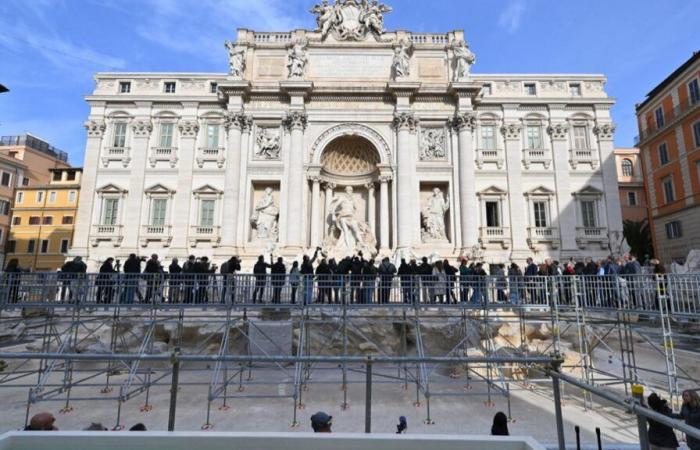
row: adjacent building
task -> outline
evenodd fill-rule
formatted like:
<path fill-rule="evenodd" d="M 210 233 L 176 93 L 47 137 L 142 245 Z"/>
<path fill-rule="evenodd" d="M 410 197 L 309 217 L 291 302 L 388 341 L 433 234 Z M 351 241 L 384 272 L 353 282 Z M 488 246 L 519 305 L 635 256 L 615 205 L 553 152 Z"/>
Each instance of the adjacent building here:
<path fill-rule="evenodd" d="M 606 77 L 598 74 L 473 74 L 474 57 L 462 31 L 430 33 L 384 30 L 383 6 L 349 0 L 316 7 L 318 29 L 272 32 L 239 29 L 236 42 L 226 42 L 229 70 L 225 73 L 99 73 L 89 103 L 83 183 L 73 254 L 87 257 L 92 268 L 109 256 L 158 253 L 165 258 L 199 253 L 220 261 L 238 253 L 249 264 L 260 254 L 274 253 L 292 259 L 321 246 L 330 256 L 343 257 L 361 250 L 367 255 L 456 257 L 462 254 L 490 262 L 521 261 L 532 254 L 538 258 L 602 257 L 618 250 L 622 239 L 622 221 L 613 142 L 615 127 L 609 112 L 614 102 L 605 91 Z"/>
<path fill-rule="evenodd" d="M 0 154 L 0 267 L 4 267 L 6 242 L 10 233 L 11 219 L 11 210 L 15 196 L 15 189 L 21 186 L 24 181 L 24 173 L 27 167 L 19 160 Z"/>
<path fill-rule="evenodd" d="M 645 100 L 636 107 L 639 130 L 639 145 L 643 162 L 645 183 L 649 204 L 648 213 L 656 255 L 664 262 L 683 261 L 690 250 L 700 248 L 700 52 L 695 52 L 691 57 L 650 92 Z"/>
<path fill-rule="evenodd" d="M 647 205 L 642 164 L 640 156 L 640 152 L 638 148 L 633 147 L 631 148 L 617 148 L 614 150 L 617 168 L 619 190 L 620 194 L 620 203 L 622 210 L 622 221 L 643 222 L 647 220 Z"/>
<path fill-rule="evenodd" d="M 36 271 L 53 271 L 59 269 L 65 261 L 74 237 L 74 225 L 78 206 L 82 169 L 78 168 L 49 169 L 50 181 L 46 184 L 19 187 L 16 191 L 14 207 L 12 209 L 12 226 L 7 245 L 7 258 L 18 258 L 21 268 Z"/>

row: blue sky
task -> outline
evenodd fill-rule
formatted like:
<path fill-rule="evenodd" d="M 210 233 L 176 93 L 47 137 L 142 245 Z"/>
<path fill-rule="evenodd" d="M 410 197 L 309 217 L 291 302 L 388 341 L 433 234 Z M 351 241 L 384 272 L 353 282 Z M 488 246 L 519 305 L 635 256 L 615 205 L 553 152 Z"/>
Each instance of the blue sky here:
<path fill-rule="evenodd" d="M 237 27 L 268 31 L 315 27 L 314 18 L 306 11 L 316 2 L 308 0 L 1 0 L 0 5 L 0 82 L 10 88 L 12 92 L 0 95 L 0 135 L 32 133 L 67 151 L 73 165 L 82 165 L 85 141 L 84 121 L 89 111 L 83 97 L 93 89 L 92 75 L 99 71 L 137 71 L 223 72 L 228 70 L 223 40 L 234 39 Z M 618 125 L 617 146 L 631 146 L 637 133 L 633 105 L 700 47 L 700 1 L 692 0 L 385 0 L 395 10 L 386 17 L 386 28 L 430 32 L 464 29 L 467 39 L 478 58 L 474 73 L 603 73 L 609 77 L 607 92 L 618 100 L 612 116 Z"/>

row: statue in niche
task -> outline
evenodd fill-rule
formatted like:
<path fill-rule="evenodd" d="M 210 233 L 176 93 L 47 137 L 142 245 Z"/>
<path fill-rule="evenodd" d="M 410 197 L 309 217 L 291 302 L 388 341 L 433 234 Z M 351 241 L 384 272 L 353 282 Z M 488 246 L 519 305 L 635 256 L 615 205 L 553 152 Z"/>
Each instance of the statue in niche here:
<path fill-rule="evenodd" d="M 257 240 L 268 241 L 276 241 L 278 237 L 278 219 L 280 211 L 278 206 L 275 203 L 272 195 L 273 189 L 268 187 L 261 198 L 255 205 L 254 211 L 251 217 L 251 223 L 257 232 Z"/>
<path fill-rule="evenodd" d="M 447 239 L 445 220 L 445 215 L 449 208 L 449 196 L 446 198 L 438 187 L 433 189 L 433 194 L 428 200 L 426 206 L 422 212 L 422 224 L 423 222 L 422 237 L 424 242 L 437 241 L 446 241 Z"/>
<path fill-rule="evenodd" d="M 412 49 L 412 45 L 410 41 L 403 39 L 398 46 L 394 48 L 394 54 L 392 66 L 394 79 L 404 78 L 410 76 L 410 53 Z"/>
<path fill-rule="evenodd" d="M 306 49 L 306 45 L 302 42 L 297 42 L 288 50 L 288 61 L 287 65 L 288 71 L 288 78 L 295 79 L 303 78 L 305 67 L 307 62 Z"/>
<path fill-rule="evenodd" d="M 340 256 L 347 256 L 356 253 L 360 251 L 367 256 L 373 256 L 377 253 L 376 248 L 377 243 L 374 235 L 368 224 L 357 217 L 357 208 L 353 196 L 353 188 L 349 186 L 345 188 L 345 192 L 336 194 L 331 201 L 330 207 L 331 213 L 331 232 L 329 237 L 326 241 L 326 245 L 332 247 L 331 253 Z"/>
<path fill-rule="evenodd" d="M 239 47 L 234 43 L 229 40 L 225 41 L 225 46 L 228 52 L 229 56 L 229 75 L 234 76 L 232 77 L 242 78 L 246 68 L 246 61 L 245 63 L 246 52 L 245 48 Z"/>
<path fill-rule="evenodd" d="M 465 41 L 458 41 L 453 43 L 452 48 L 456 63 L 454 78 L 454 81 L 461 81 L 469 77 L 472 65 L 476 62 L 476 56 L 471 51 Z"/>
<path fill-rule="evenodd" d="M 257 133 L 256 140 L 257 149 L 255 155 L 259 158 L 270 160 L 274 160 L 279 159 L 280 151 L 280 136 L 273 133 L 269 129 L 260 128 Z"/>
<path fill-rule="evenodd" d="M 424 129 L 422 133 L 420 159 L 423 160 L 440 160 L 446 158 L 445 139 L 444 131 L 441 129 Z"/>

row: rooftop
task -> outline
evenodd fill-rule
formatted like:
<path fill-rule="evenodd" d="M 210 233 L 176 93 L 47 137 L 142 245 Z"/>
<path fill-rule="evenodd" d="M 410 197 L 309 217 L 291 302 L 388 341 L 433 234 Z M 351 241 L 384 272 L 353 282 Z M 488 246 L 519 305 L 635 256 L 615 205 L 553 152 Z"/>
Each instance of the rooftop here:
<path fill-rule="evenodd" d="M 23 135 L 5 136 L 0 137 L 0 147 L 5 146 L 23 146 L 34 149 L 67 163 L 68 161 L 68 154 L 65 152 L 51 145 L 47 142 L 30 134 Z"/>
<path fill-rule="evenodd" d="M 647 94 L 644 101 L 636 106 L 637 111 L 641 110 L 644 106 L 654 99 L 654 97 L 669 85 L 687 69 L 698 60 L 700 59 L 700 51 L 694 51 L 691 57 L 680 66 Z"/>

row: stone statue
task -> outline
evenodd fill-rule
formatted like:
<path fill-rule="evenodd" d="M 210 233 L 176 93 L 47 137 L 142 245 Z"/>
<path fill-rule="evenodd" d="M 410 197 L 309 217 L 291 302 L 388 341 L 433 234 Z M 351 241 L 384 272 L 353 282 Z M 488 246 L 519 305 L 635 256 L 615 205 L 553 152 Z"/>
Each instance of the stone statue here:
<path fill-rule="evenodd" d="M 449 209 L 449 195 L 446 199 L 439 188 L 434 188 L 432 196 L 429 199 L 425 208 L 422 213 L 423 219 L 423 227 L 422 234 L 424 243 L 433 240 L 447 240 L 445 220 L 445 214 Z"/>
<path fill-rule="evenodd" d="M 321 33 L 322 37 L 325 37 L 331 29 L 331 27 L 339 21 L 338 12 L 338 5 L 331 6 L 328 4 L 328 0 L 323 0 L 322 4 L 317 4 L 309 11 L 312 13 L 317 15 L 317 21 L 318 29 Z"/>
<path fill-rule="evenodd" d="M 367 0 L 363 0 L 361 7 L 361 13 L 359 19 L 360 23 L 364 25 L 369 30 L 379 34 L 383 34 L 385 30 L 384 27 L 384 21 L 383 14 L 392 11 L 392 8 L 385 5 L 379 5 L 377 0 L 373 0 L 370 5 Z"/>
<path fill-rule="evenodd" d="M 361 250 L 364 254 L 373 256 L 376 252 L 376 239 L 367 223 L 357 218 L 357 209 L 353 197 L 353 187 L 347 186 L 344 193 L 336 194 L 331 201 L 330 207 L 332 218 L 332 235 L 335 231 L 339 231 L 339 235 L 334 247 L 334 253 L 345 252 L 344 257 Z"/>
<path fill-rule="evenodd" d="M 278 237 L 278 219 L 280 210 L 275 203 L 272 195 L 273 189 L 269 187 L 266 188 L 262 197 L 255 205 L 255 209 L 251 218 L 251 223 L 257 232 L 257 240 L 263 240 L 276 241 Z"/>
<path fill-rule="evenodd" d="M 293 79 L 303 78 L 307 60 L 305 43 L 297 42 L 288 50 L 288 61 L 287 65 L 288 71 L 288 78 Z"/>
<path fill-rule="evenodd" d="M 235 44 L 227 40 L 225 42 L 225 46 L 228 52 L 229 56 L 229 75 L 239 78 L 243 77 L 246 67 L 246 52 L 245 48 L 236 46 Z"/>
<path fill-rule="evenodd" d="M 394 55 L 392 64 L 393 72 L 393 76 L 395 80 L 401 78 L 408 77 L 410 74 L 410 52 L 412 49 L 412 45 L 410 41 L 406 40 L 402 40 L 397 47 L 394 48 Z"/>
<path fill-rule="evenodd" d="M 458 41 L 452 44 L 452 49 L 454 53 L 456 64 L 454 77 L 454 81 L 461 81 L 469 77 L 472 65 L 476 62 L 476 58 L 469 48 L 465 41 Z"/>
<path fill-rule="evenodd" d="M 422 133 L 420 157 L 421 160 L 441 160 L 446 158 L 445 139 L 444 131 L 441 129 L 424 129 Z"/>
<path fill-rule="evenodd" d="M 331 6 L 327 0 L 323 0 L 321 4 L 317 4 L 309 11 L 315 15 L 318 27 L 317 31 L 321 33 L 321 37 L 325 38 L 331 31 L 337 40 L 363 40 L 369 32 L 380 35 L 385 32 L 383 15 L 393 9 L 374 0 L 370 3 L 366 0 L 335 0 Z"/>
<path fill-rule="evenodd" d="M 259 158 L 270 160 L 274 160 L 279 159 L 280 151 L 280 137 L 263 128 L 259 128 L 257 133 L 256 140 L 257 149 L 255 155 Z"/>

